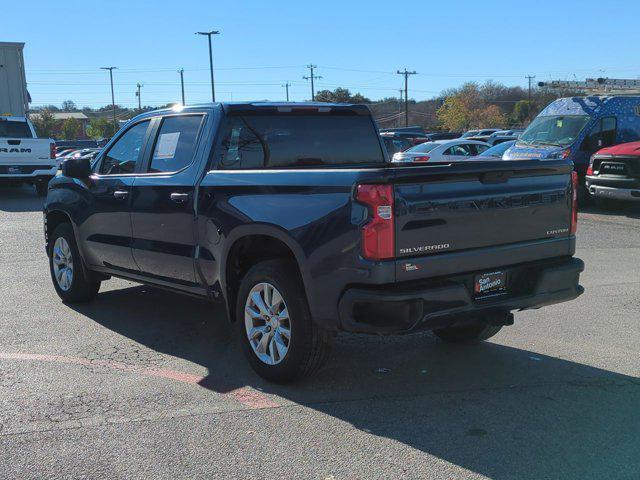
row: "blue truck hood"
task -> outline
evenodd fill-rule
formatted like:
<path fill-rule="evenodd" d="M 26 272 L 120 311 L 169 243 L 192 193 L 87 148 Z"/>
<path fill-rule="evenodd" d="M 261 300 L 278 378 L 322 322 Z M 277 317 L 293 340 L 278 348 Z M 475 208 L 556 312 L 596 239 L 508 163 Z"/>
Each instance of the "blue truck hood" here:
<path fill-rule="evenodd" d="M 568 147 L 563 147 L 540 145 L 533 146 L 516 143 L 515 145 L 506 150 L 503 156 L 503 160 L 543 159 L 556 158 L 558 153 L 563 151 Z"/>

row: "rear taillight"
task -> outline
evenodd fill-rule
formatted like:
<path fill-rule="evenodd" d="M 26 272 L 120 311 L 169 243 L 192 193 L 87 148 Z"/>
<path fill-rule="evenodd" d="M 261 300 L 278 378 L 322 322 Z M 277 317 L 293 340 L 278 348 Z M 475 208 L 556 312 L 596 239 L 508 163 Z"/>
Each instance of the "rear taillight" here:
<path fill-rule="evenodd" d="M 357 201 L 367 205 L 370 209 L 370 219 L 367 224 L 362 227 L 362 254 L 364 258 L 371 260 L 381 260 L 393 258 L 395 255 L 394 234 L 394 217 L 393 208 L 394 204 L 393 189 L 393 185 L 358 185 L 356 196 Z"/>
<path fill-rule="evenodd" d="M 412 161 L 413 160 L 415 162 L 425 162 L 429 161 L 430 157 L 428 156 L 419 156 L 417 157 L 413 157 Z"/>
<path fill-rule="evenodd" d="M 55 159 L 57 151 L 55 143 L 50 143 L 50 159 Z"/>
<path fill-rule="evenodd" d="M 578 212 L 578 202 L 577 198 L 578 186 L 578 175 L 576 171 L 572 171 L 571 175 L 572 185 L 572 207 L 571 218 L 570 233 L 575 234 L 577 230 Z"/>

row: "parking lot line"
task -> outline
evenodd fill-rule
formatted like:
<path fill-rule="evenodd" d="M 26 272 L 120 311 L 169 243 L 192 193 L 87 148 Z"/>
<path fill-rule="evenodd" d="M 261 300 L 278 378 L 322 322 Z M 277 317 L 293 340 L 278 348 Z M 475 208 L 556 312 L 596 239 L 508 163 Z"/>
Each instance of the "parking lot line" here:
<path fill-rule="evenodd" d="M 196 385 L 206 388 L 206 377 L 201 376 L 175 370 L 140 367 L 126 363 L 102 360 L 90 360 L 78 357 L 32 353 L 10 352 L 0 352 L 0 359 L 9 360 L 18 360 L 46 362 L 106 368 L 111 370 L 134 373 L 139 375 L 157 377 L 177 381 L 181 383 Z M 250 387 L 245 386 L 218 394 L 232 399 L 245 406 L 254 409 L 275 408 L 281 406 L 260 392 Z"/>

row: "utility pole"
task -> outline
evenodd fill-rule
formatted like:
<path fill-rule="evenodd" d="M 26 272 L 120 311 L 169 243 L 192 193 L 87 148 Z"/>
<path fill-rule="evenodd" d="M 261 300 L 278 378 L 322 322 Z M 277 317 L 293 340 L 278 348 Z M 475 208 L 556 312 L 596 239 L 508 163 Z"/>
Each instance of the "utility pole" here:
<path fill-rule="evenodd" d="M 139 83 L 137 83 L 137 87 L 136 96 L 138 99 L 138 109 L 141 110 L 141 87 L 144 86 Z"/>
<path fill-rule="evenodd" d="M 528 75 L 524 77 L 527 79 L 528 79 L 528 101 L 531 102 L 532 86 L 532 80 L 536 78 L 536 76 L 534 75 Z"/>
<path fill-rule="evenodd" d="M 408 107 L 408 76 L 417 74 L 417 71 L 408 71 L 405 67 L 404 71 L 397 70 L 397 74 L 404 76 L 405 84 L 404 92 L 405 100 L 405 126 L 408 126 L 409 122 Z"/>
<path fill-rule="evenodd" d="M 289 102 L 289 86 L 291 86 L 291 84 L 287 81 L 284 86 L 286 90 L 286 101 Z"/>
<path fill-rule="evenodd" d="M 207 36 L 208 38 L 210 69 L 211 89 L 212 95 L 212 102 L 215 102 L 214 74 L 213 71 L 212 47 L 212 35 L 217 35 L 221 33 L 218 31 L 211 31 L 207 32 L 196 32 L 196 35 L 200 35 Z"/>
<path fill-rule="evenodd" d="M 178 72 L 180 76 L 181 87 L 182 101 L 182 105 L 185 105 L 184 83 L 183 72 L 184 74 L 184 68 L 181 68 Z"/>
<path fill-rule="evenodd" d="M 306 80 L 310 80 L 311 81 L 311 85 L 312 101 L 315 101 L 315 97 L 314 80 L 323 78 L 320 76 L 314 75 L 314 68 L 317 68 L 317 65 L 316 65 L 311 64 L 306 67 L 310 69 L 310 75 L 308 76 L 303 76 L 302 78 Z"/>
<path fill-rule="evenodd" d="M 114 127 L 114 134 L 118 129 L 118 127 L 116 119 L 116 109 L 114 95 L 113 74 L 113 70 L 118 68 L 117 67 L 111 66 L 109 67 L 102 67 L 99 69 L 107 70 L 109 71 L 111 88 L 112 106 L 113 123 Z"/>

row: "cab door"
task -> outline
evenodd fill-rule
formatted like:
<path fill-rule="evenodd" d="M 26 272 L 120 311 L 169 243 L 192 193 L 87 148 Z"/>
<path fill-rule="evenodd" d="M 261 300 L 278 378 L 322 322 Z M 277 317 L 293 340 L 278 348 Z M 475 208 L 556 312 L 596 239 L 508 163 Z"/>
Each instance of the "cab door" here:
<path fill-rule="evenodd" d="M 111 269 L 137 272 L 137 267 L 134 262 L 131 247 L 132 234 L 130 212 L 130 196 L 137 169 L 140 167 L 150 128 L 150 120 L 143 120 L 131 126 L 125 131 L 118 138 L 99 159 L 95 172 L 87 183 L 89 201 L 81 213 L 81 219 L 78 223 L 79 236 L 85 259 L 90 265 Z"/>
<path fill-rule="evenodd" d="M 205 113 L 187 113 L 167 116 L 158 119 L 148 149 L 150 153 L 134 183 L 131 201 L 131 215 L 133 256 L 142 274 L 162 280 L 185 284 L 196 284 L 195 263 L 196 241 L 195 214 L 195 190 L 201 166 L 202 152 L 198 152 L 198 144 L 206 117 Z"/>

